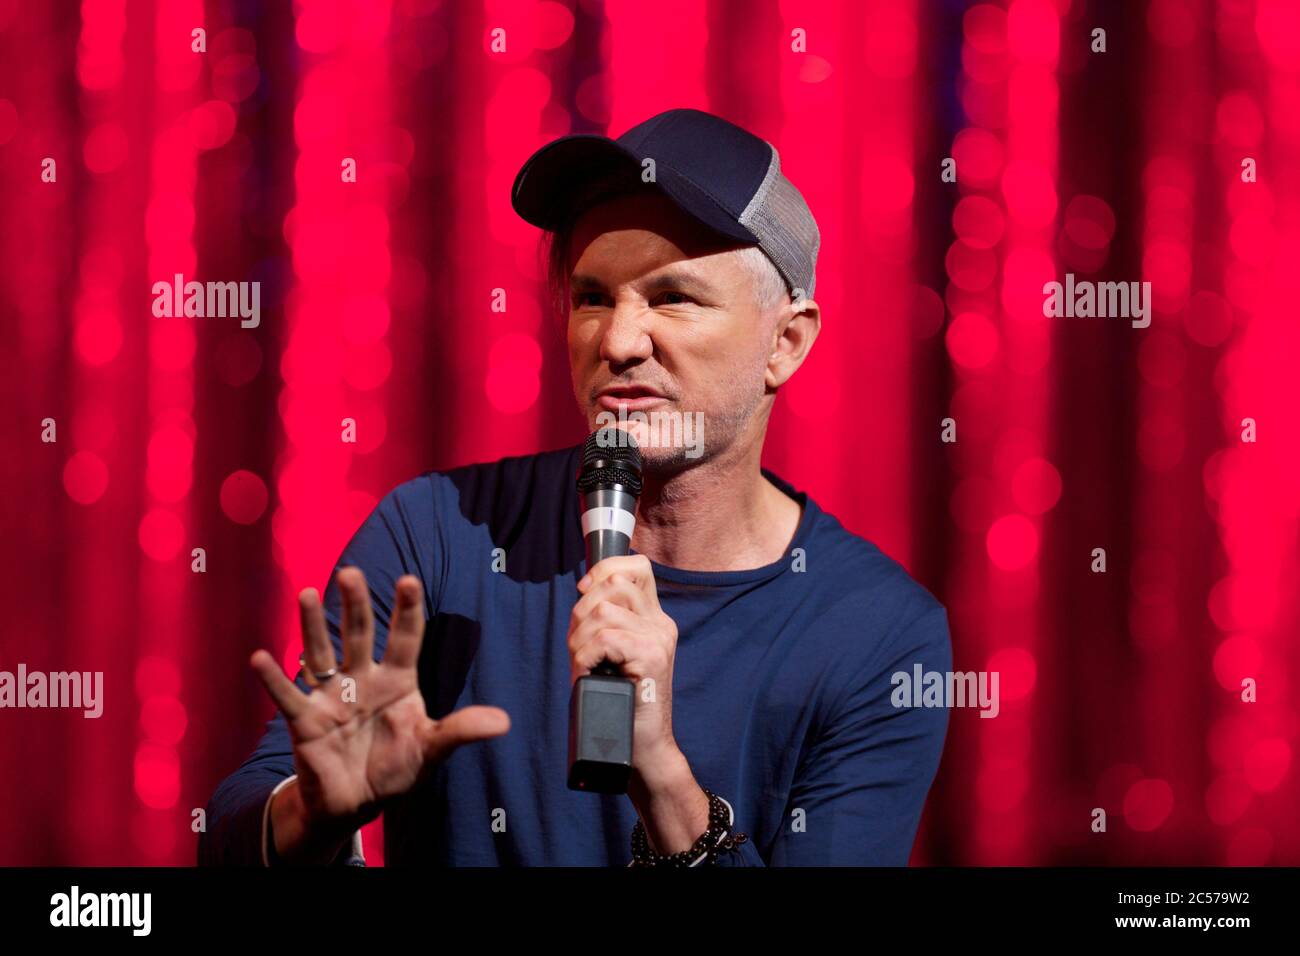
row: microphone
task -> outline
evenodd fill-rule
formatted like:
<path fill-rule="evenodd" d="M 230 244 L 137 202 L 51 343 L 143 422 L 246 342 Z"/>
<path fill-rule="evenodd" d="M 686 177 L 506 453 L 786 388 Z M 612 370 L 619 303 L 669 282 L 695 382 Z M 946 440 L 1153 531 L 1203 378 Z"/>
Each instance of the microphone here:
<path fill-rule="evenodd" d="M 626 794 L 630 779 L 635 702 L 634 683 L 622 675 L 616 664 L 602 660 L 591 672 L 576 681 L 571 692 L 568 787 L 574 790 L 613 794 Z M 586 440 L 576 480 L 589 571 L 604 557 L 628 555 L 635 524 L 635 511 L 642 484 L 641 454 L 634 438 L 625 430 L 607 426 L 592 433 Z"/>

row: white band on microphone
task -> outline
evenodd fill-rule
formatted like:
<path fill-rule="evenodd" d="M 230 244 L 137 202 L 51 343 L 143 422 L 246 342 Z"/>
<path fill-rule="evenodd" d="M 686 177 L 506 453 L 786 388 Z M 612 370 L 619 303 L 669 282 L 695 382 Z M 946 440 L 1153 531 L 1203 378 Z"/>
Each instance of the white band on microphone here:
<path fill-rule="evenodd" d="M 600 507 L 584 511 L 581 517 L 582 531 L 584 538 L 594 531 L 611 530 L 621 532 L 630 539 L 633 534 L 635 523 L 635 514 L 625 509 L 614 507 Z"/>

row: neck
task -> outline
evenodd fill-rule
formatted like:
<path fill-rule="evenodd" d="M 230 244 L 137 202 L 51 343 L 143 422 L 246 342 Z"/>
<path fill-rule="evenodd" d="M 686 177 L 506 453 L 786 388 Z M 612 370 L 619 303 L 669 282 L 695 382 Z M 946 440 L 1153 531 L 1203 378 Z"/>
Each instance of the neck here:
<path fill-rule="evenodd" d="M 639 501 L 632 547 L 656 562 L 683 570 L 714 571 L 748 570 L 774 563 L 785 553 L 797 529 L 801 513 L 800 505 L 761 475 L 761 443 L 735 454 L 722 456 L 665 477 L 647 472 Z"/>

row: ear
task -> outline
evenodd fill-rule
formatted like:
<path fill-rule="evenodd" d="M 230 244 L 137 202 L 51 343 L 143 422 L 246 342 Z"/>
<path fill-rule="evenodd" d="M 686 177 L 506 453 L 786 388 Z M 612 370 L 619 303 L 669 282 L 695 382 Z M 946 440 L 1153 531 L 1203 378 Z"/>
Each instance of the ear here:
<path fill-rule="evenodd" d="M 779 308 L 783 310 L 773 335 L 773 347 L 768 359 L 765 377 L 766 387 L 774 390 L 784 384 L 804 362 L 819 334 L 821 325 L 820 308 L 813 299 L 803 299 L 798 302 L 788 302 Z"/>

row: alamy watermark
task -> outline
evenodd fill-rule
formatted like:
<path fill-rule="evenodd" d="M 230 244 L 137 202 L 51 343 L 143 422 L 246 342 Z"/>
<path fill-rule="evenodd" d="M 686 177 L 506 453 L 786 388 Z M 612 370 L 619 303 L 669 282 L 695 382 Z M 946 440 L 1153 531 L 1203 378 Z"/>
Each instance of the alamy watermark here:
<path fill-rule="evenodd" d="M 628 412 L 626 406 L 620 405 L 617 413 L 610 411 L 599 412 L 596 417 L 596 427 L 601 430 L 615 426 L 620 435 L 614 442 L 608 442 L 603 431 L 598 434 L 597 441 L 602 447 L 622 446 L 628 442 L 623 435 L 629 422 L 643 426 L 645 432 L 638 432 L 635 439 L 639 447 L 685 448 L 685 457 L 692 459 L 697 458 L 703 453 L 704 431 L 704 412 L 657 411 L 646 412 L 638 411 Z M 648 438 L 642 439 L 640 434 L 646 434 Z"/>
<path fill-rule="evenodd" d="M 1066 317 L 1130 318 L 1134 328 L 1147 328 L 1151 321 L 1151 281 L 1109 282 L 1076 281 L 1073 273 L 1066 273 L 1065 283 L 1050 281 L 1044 284 L 1042 293 L 1046 296 L 1043 307 L 1043 316 L 1051 318 Z"/>
<path fill-rule="evenodd" d="M 154 317 L 240 317 L 242 328 L 257 328 L 260 323 L 260 282 L 185 282 L 183 275 L 177 273 L 172 282 L 158 281 L 152 285 L 154 300 L 152 308 Z"/>
<path fill-rule="evenodd" d="M 925 671 L 920 663 L 915 663 L 912 673 L 900 671 L 891 675 L 891 703 L 895 708 L 910 707 L 980 707 L 980 718 L 994 718 L 1000 713 L 999 692 L 999 671 L 961 672 Z"/>
<path fill-rule="evenodd" d="M 68 893 L 56 893 L 51 898 L 50 926 L 65 928 L 90 927 L 130 927 L 134 936 L 149 936 L 151 931 L 151 892 L 113 893 L 82 893 L 78 885 L 73 885 Z"/>
<path fill-rule="evenodd" d="M 103 710 L 103 672 L 54 672 L 28 671 L 25 663 L 19 663 L 17 673 L 0 670 L 0 708 L 82 708 L 84 718 L 100 718 Z"/>

